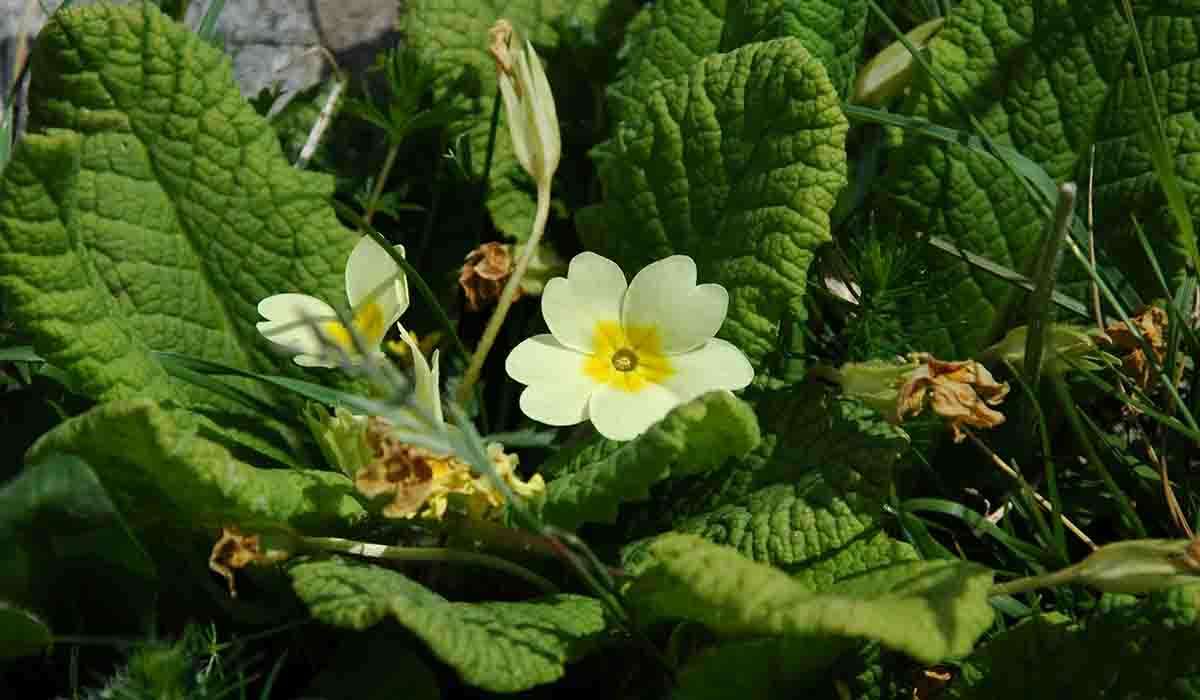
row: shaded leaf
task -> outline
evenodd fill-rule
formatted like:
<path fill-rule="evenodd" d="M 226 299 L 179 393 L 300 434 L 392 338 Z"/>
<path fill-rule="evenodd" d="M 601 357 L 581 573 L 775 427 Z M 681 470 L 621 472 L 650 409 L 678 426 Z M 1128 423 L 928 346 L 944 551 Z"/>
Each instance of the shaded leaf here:
<path fill-rule="evenodd" d="M 607 626 L 603 606 L 598 600 L 582 596 L 563 594 L 526 602 L 453 603 L 395 571 L 338 558 L 300 562 L 289 569 L 296 592 L 309 607 L 315 617 L 326 624 L 360 630 L 373 626 L 386 618 L 393 618 L 425 642 L 437 657 L 455 669 L 466 682 L 491 692 L 517 692 L 559 679 L 564 673 L 564 664 L 584 654 L 601 639 Z"/>
<path fill-rule="evenodd" d="M 716 467 L 729 458 L 743 456 L 755 447 L 760 439 L 757 422 L 750 407 L 728 392 L 718 391 L 707 394 L 674 409 L 658 423 L 632 441 L 618 442 L 598 437 L 574 449 L 559 452 L 543 465 L 542 472 L 555 475 L 547 485 L 544 515 L 547 520 L 563 528 L 573 529 L 586 522 L 613 522 L 622 502 L 647 499 L 652 485 L 672 475 L 694 474 Z"/>
<path fill-rule="evenodd" d="M 33 462 L 55 451 L 85 456 L 120 507 L 136 526 L 146 527 L 164 521 L 185 527 L 214 529 L 235 523 L 248 530 L 285 526 L 314 530 L 323 534 L 345 528 L 366 516 L 349 479 L 342 474 L 326 471 L 291 469 L 260 469 L 236 460 L 226 448 L 202 436 L 203 423 L 187 411 L 168 411 L 147 398 L 106 403 L 67 421 L 45 435 L 31 448 L 27 458 Z"/>

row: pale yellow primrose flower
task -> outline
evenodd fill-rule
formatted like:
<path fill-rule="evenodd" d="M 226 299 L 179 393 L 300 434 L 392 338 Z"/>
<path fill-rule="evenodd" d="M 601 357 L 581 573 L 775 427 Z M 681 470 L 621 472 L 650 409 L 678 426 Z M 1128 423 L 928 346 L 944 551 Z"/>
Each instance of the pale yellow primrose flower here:
<path fill-rule="evenodd" d="M 350 331 L 340 322 L 334 308 L 324 301 L 304 294 L 286 293 L 271 296 L 259 302 L 258 311 L 266 319 L 255 326 L 267 339 L 294 354 L 294 363 L 307 367 L 337 367 L 342 357 L 338 349 L 356 360 L 358 354 Z M 363 235 L 349 255 L 345 271 L 346 294 L 354 314 L 352 326 L 367 347 L 374 351 L 378 349 L 389 328 L 396 323 L 410 303 L 406 278 L 390 255 L 370 237 Z M 396 244 L 395 249 L 404 256 L 404 247 Z"/>
<path fill-rule="evenodd" d="M 490 29 L 491 43 L 489 49 L 497 63 L 499 87 L 504 101 L 508 125 L 516 156 L 523 167 L 533 178 L 540 188 L 547 188 L 558 165 L 561 153 L 561 142 L 555 104 L 543 67 L 531 43 L 527 40 L 522 43 L 514 35 L 513 27 L 507 20 L 501 19 Z M 514 38 L 517 44 L 516 51 L 509 50 Z"/>
<path fill-rule="evenodd" d="M 542 313 L 551 332 L 526 339 L 512 351 L 505 362 L 508 375 L 527 387 L 520 396 L 520 408 L 530 418 L 550 425 L 567 426 L 590 420 L 601 434 L 612 440 L 630 440 L 664 417 L 673 408 L 711 390 L 737 390 L 749 385 L 755 374 L 746 356 L 734 345 L 714 337 L 725 319 L 729 300 L 726 290 L 718 284 L 697 285 L 697 268 L 691 257 L 675 254 L 644 267 L 627 286 L 622 270 L 613 261 L 587 251 L 570 260 L 567 278 L 558 277 L 547 282 L 542 297 Z"/>

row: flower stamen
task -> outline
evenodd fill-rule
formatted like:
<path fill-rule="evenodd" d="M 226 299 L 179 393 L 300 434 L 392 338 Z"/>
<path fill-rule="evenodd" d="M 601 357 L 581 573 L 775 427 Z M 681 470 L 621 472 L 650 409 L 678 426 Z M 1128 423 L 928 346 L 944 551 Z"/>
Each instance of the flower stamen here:
<path fill-rule="evenodd" d="M 638 358 L 635 352 L 627 348 L 622 348 L 613 354 L 611 361 L 613 368 L 620 372 L 630 372 L 637 368 L 638 362 Z"/>

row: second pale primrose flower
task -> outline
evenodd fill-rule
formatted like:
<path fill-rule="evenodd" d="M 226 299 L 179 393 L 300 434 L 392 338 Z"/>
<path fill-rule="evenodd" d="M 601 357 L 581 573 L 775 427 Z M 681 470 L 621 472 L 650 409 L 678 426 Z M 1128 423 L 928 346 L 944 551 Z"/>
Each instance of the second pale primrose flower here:
<path fill-rule="evenodd" d="M 725 319 L 729 302 L 726 290 L 718 284 L 697 284 L 696 262 L 684 255 L 670 256 L 643 268 L 627 286 L 625 275 L 613 261 L 586 251 L 571 259 L 567 277 L 549 280 L 542 295 L 542 311 L 550 333 L 531 337 L 517 346 L 506 359 L 506 370 L 513 379 L 527 385 L 520 398 L 521 411 L 535 420 L 559 427 L 590 420 L 604 437 L 626 441 L 640 434 L 678 405 L 712 390 L 745 388 L 755 376 L 747 357 L 732 344 L 714 337 Z"/>
<path fill-rule="evenodd" d="M 258 330 L 269 340 L 293 353 L 296 364 L 308 367 L 336 367 L 342 356 L 356 357 L 358 353 L 350 330 L 340 321 L 333 307 L 321 299 L 299 293 L 284 293 L 268 297 L 258 304 L 258 312 L 268 320 L 257 323 Z M 345 270 L 345 289 L 353 315 L 352 330 L 369 350 L 376 351 L 391 326 L 396 323 L 409 304 L 407 281 L 392 257 L 369 236 L 363 236 L 350 253 Z M 403 256 L 404 246 L 396 245 L 395 249 Z"/>

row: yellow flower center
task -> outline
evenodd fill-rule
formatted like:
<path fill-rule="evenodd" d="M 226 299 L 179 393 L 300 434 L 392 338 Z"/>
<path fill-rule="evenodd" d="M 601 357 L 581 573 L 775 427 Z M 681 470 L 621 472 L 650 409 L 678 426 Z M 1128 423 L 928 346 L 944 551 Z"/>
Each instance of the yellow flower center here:
<path fill-rule="evenodd" d="M 673 374 L 674 370 L 662 350 L 662 344 L 657 329 L 653 326 L 632 326 L 624 328 L 616 321 L 602 321 L 597 323 L 593 332 L 593 353 L 584 359 L 584 373 L 597 382 L 633 393 L 640 391 L 650 384 L 660 382 Z"/>
<path fill-rule="evenodd" d="M 386 334 L 385 321 L 382 308 L 378 303 L 369 301 L 362 304 L 356 313 L 352 323 L 354 329 L 367 345 L 378 342 Z M 323 324 L 322 329 L 329 340 L 345 351 L 352 354 L 355 352 L 355 345 L 350 331 L 340 321 L 328 321 Z"/>

